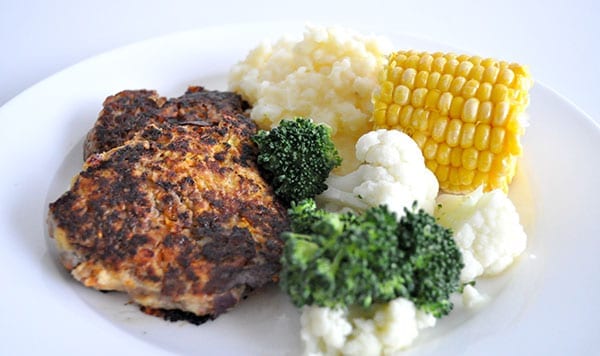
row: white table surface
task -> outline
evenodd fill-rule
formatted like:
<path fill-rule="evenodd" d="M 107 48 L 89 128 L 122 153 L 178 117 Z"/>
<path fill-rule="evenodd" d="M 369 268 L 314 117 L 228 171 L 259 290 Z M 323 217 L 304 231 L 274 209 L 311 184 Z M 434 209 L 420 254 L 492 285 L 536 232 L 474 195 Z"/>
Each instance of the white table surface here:
<path fill-rule="evenodd" d="M 70 1 L 9 0 L 0 2 L 0 106 L 30 86 L 52 74 L 85 59 L 113 48 L 165 34 L 209 26 L 243 22 L 277 21 L 290 19 L 325 24 L 337 23 L 345 25 L 358 24 L 364 27 L 370 24 L 391 31 L 422 36 L 485 56 L 491 56 L 528 64 L 536 80 L 554 89 L 600 123 L 600 107 L 598 100 L 600 77 L 600 45 L 598 39 L 600 32 L 600 2 L 589 0 L 535 1 L 513 0 L 487 2 L 462 0 L 444 1 L 425 0 L 421 1 L 381 0 L 333 2 L 305 0 L 292 3 L 265 0 L 249 1 L 171 1 L 136 0 Z"/>

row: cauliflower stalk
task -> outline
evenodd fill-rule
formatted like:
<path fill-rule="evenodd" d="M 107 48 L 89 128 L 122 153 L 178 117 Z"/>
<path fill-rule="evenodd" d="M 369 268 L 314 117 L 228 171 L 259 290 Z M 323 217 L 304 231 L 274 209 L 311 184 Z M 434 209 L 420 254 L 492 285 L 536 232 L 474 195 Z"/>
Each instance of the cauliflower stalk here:
<path fill-rule="evenodd" d="M 433 213 L 435 202 L 439 187 L 436 177 L 425 165 L 423 155 L 414 140 L 400 131 L 382 129 L 369 132 L 360 137 L 355 146 L 355 153 L 357 160 L 362 164 L 354 171 L 342 177 L 331 173 L 326 181 L 328 189 L 317 197 L 317 202 L 329 211 L 339 211 L 350 209 L 360 213 L 368 208 L 380 205 L 386 205 L 400 217 L 404 215 L 404 208 L 410 208 L 414 201 L 418 201 L 418 207 L 423 209 L 429 213 Z"/>
<path fill-rule="evenodd" d="M 387 303 L 376 305 L 371 309 L 353 308 L 339 308 L 335 309 L 315 306 L 305 306 L 302 310 L 301 323 L 302 327 L 301 336 L 305 345 L 304 355 L 388 355 L 403 349 L 411 345 L 418 335 L 421 329 L 434 326 L 437 318 L 421 311 L 410 300 L 403 298 L 397 298 Z"/>
<path fill-rule="evenodd" d="M 500 273 L 513 263 L 514 259 L 526 249 L 527 237 L 519 219 L 517 210 L 506 194 L 499 190 L 484 193 L 481 187 L 467 195 L 459 195 L 441 194 L 437 200 L 437 207 L 434 215 L 440 224 L 454 231 L 454 237 L 462 253 L 465 266 L 461 272 L 461 282 L 469 282 L 480 276 L 492 276 Z"/>

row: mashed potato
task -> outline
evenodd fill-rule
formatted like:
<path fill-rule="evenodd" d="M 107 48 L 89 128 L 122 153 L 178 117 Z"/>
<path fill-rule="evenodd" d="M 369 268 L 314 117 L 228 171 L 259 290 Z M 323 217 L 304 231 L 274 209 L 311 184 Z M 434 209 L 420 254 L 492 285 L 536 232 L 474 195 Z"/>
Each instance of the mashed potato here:
<path fill-rule="evenodd" d="M 263 129 L 269 129 L 277 125 L 282 119 L 300 116 L 309 117 L 318 122 L 328 124 L 332 129 L 333 139 L 344 161 L 340 172 L 344 173 L 355 169 L 357 165 L 354 155 L 354 146 L 358 138 L 371 128 L 370 120 L 372 113 L 371 95 L 377 84 L 378 72 L 385 66 L 386 56 L 392 45 L 384 39 L 375 37 L 365 37 L 346 29 L 307 26 L 302 39 L 298 41 L 290 38 L 282 38 L 273 44 L 263 43 L 249 53 L 245 60 L 235 65 L 229 75 L 229 89 L 236 92 L 252 105 L 251 117 Z"/>

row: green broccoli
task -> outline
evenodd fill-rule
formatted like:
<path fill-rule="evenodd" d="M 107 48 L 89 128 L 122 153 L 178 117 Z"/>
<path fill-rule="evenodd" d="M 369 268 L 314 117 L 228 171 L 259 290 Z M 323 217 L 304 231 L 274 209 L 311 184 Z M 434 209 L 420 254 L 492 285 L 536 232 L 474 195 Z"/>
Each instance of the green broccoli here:
<path fill-rule="evenodd" d="M 322 124 L 316 124 L 311 119 L 298 117 L 293 120 L 284 120 L 276 127 L 269 131 L 262 130 L 252 137 L 258 148 L 258 164 L 266 173 L 266 177 L 274 188 L 275 194 L 287 203 L 313 197 L 327 189 L 325 181 L 332 169 L 340 165 L 342 160 L 331 138 L 330 128 Z"/>
<path fill-rule="evenodd" d="M 412 270 L 414 284 L 409 298 L 421 309 L 432 314 L 438 318 L 447 314 L 452 310 L 453 306 L 449 299 L 451 294 L 460 290 L 462 286 L 459 280 L 461 270 L 464 266 L 461 253 L 455 241 L 452 237 L 452 231 L 437 224 L 435 218 L 421 209 L 416 213 L 407 210 L 405 216 L 400 220 L 399 236 L 399 248 L 407 252 Z"/>
<path fill-rule="evenodd" d="M 452 308 L 449 296 L 460 288 L 459 273 L 463 266 L 462 257 L 448 230 L 436 224 L 434 218 L 422 210 L 415 212 L 406 210 L 406 216 L 398 221 L 397 216 L 385 206 L 370 208 L 360 215 L 352 213 L 331 213 L 317 208 L 314 200 L 309 199 L 293 204 L 289 210 L 292 231 L 281 234 L 285 242 L 280 278 L 280 285 L 290 296 L 294 305 L 317 305 L 331 308 L 355 305 L 368 307 L 375 303 L 383 303 L 399 297 L 409 298 L 419 307 L 437 317 L 445 316 Z"/>

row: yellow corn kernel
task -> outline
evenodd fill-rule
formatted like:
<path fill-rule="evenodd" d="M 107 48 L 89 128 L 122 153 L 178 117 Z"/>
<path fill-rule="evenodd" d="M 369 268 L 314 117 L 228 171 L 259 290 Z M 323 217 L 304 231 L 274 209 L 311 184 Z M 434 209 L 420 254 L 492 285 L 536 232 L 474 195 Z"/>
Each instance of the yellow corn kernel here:
<path fill-rule="evenodd" d="M 399 105 L 404 105 L 408 103 L 410 95 L 410 89 L 407 87 L 403 85 L 399 85 L 394 89 L 393 94 L 393 102 Z"/>
<path fill-rule="evenodd" d="M 388 125 L 386 122 L 386 110 L 384 109 L 382 110 L 374 110 L 374 112 L 373 114 L 375 126 L 380 127 L 382 127 Z"/>
<path fill-rule="evenodd" d="M 431 71 L 431 67 L 434 59 L 432 55 L 428 54 L 425 54 L 420 57 L 418 66 L 418 70 L 427 72 Z"/>
<path fill-rule="evenodd" d="M 467 122 L 471 123 L 476 122 L 479 105 L 479 101 L 475 98 L 470 98 L 465 101 L 463 108 L 462 116 L 463 122 Z"/>
<path fill-rule="evenodd" d="M 509 94 L 507 85 L 502 84 L 496 84 L 493 88 L 491 94 L 491 101 L 495 103 L 499 103 L 505 101 L 508 97 Z"/>
<path fill-rule="evenodd" d="M 477 150 L 481 151 L 486 150 L 489 146 L 490 126 L 486 124 L 481 124 L 476 127 L 475 131 L 474 140 L 474 146 Z"/>
<path fill-rule="evenodd" d="M 499 68 L 495 66 L 488 66 L 484 71 L 482 81 L 490 83 L 495 84 L 499 72 Z"/>
<path fill-rule="evenodd" d="M 456 75 L 455 74 L 455 72 L 460 62 L 455 58 L 451 58 L 453 59 L 448 60 L 444 68 L 444 72 L 452 76 Z"/>
<path fill-rule="evenodd" d="M 386 115 L 386 120 L 387 124 L 392 125 L 394 126 L 398 124 L 398 120 L 400 111 L 401 110 L 401 106 L 396 104 L 393 104 L 388 107 Z"/>
<path fill-rule="evenodd" d="M 464 167 L 460 167 L 458 170 L 459 177 L 459 181 L 460 185 L 465 186 L 470 186 L 474 178 L 475 172 L 472 170 L 467 169 Z"/>
<path fill-rule="evenodd" d="M 473 146 L 475 131 L 475 126 L 472 122 L 468 122 L 463 124 L 460 137 L 460 147 L 463 148 L 467 148 Z"/>
<path fill-rule="evenodd" d="M 459 119 L 451 119 L 448 125 L 448 126 L 446 134 L 446 142 L 450 147 L 454 147 L 458 145 L 461 131 L 462 123 Z"/>
<path fill-rule="evenodd" d="M 456 73 L 456 76 L 458 76 L 466 78 L 469 76 L 470 72 L 474 66 L 475 65 L 471 62 L 467 60 L 464 60 L 459 63 Z"/>
<path fill-rule="evenodd" d="M 477 90 L 476 96 L 481 102 L 490 100 L 493 88 L 492 84 L 483 82 L 483 84 L 482 82 Z"/>
<path fill-rule="evenodd" d="M 425 144 L 423 148 L 423 154 L 425 158 L 425 159 L 430 160 L 436 159 L 435 158 L 438 146 L 436 142 L 432 140 L 428 140 Z"/>
<path fill-rule="evenodd" d="M 387 81 L 381 84 L 381 90 L 379 96 L 380 100 L 386 103 L 387 103 L 391 102 L 392 94 L 392 93 L 394 89 L 394 85 L 391 81 Z"/>
<path fill-rule="evenodd" d="M 419 147 L 419 148 L 423 149 L 424 146 L 427 141 L 427 136 L 422 132 L 415 132 L 415 133 L 412 137 Z"/>
<path fill-rule="evenodd" d="M 439 181 L 444 181 L 444 182 L 448 180 L 449 171 L 450 169 L 448 165 L 440 164 L 438 162 L 438 166 L 437 166 L 435 171 L 434 172 Z"/>
<path fill-rule="evenodd" d="M 478 157 L 477 165 L 477 169 L 481 172 L 485 172 L 486 173 L 490 171 L 491 169 L 494 156 L 491 152 L 486 150 L 487 151 L 481 151 Z"/>
<path fill-rule="evenodd" d="M 469 170 L 473 170 L 476 169 L 478 161 L 478 154 L 479 152 L 475 149 L 471 147 L 464 150 L 463 151 L 461 159 L 462 159 L 462 167 L 463 167 Z"/>
<path fill-rule="evenodd" d="M 438 112 L 442 115 L 448 115 L 452 102 L 453 98 L 452 94 L 448 92 L 443 92 L 440 97 L 438 104 Z"/>
<path fill-rule="evenodd" d="M 427 93 L 427 89 L 425 88 L 418 88 L 413 91 L 411 97 L 411 105 L 416 108 L 420 108 L 424 106 Z"/>
<path fill-rule="evenodd" d="M 456 77 L 452 80 L 449 91 L 455 96 L 457 96 L 461 95 L 462 89 L 465 83 L 466 83 L 466 79 L 463 77 Z"/>
<path fill-rule="evenodd" d="M 411 126 L 416 129 L 423 132 L 426 131 L 428 126 L 429 112 L 421 108 L 416 108 L 413 113 L 411 120 Z"/>
<path fill-rule="evenodd" d="M 491 129 L 490 138 L 490 151 L 493 153 L 498 154 L 502 152 L 504 145 L 505 130 L 501 127 L 494 127 Z"/>
<path fill-rule="evenodd" d="M 478 81 L 473 79 L 469 79 L 463 86 L 461 94 L 462 97 L 469 98 L 475 97 L 479 87 L 479 83 Z"/>
<path fill-rule="evenodd" d="M 515 75 L 513 71 L 509 68 L 502 68 L 499 73 L 497 80 L 497 84 L 502 84 L 507 86 L 511 85 L 515 77 Z"/>
<path fill-rule="evenodd" d="M 409 126 L 413 112 L 414 111 L 412 106 L 403 106 L 400 112 L 400 117 L 399 121 L 401 127 L 405 128 Z"/>
<path fill-rule="evenodd" d="M 453 167 L 460 167 L 462 163 L 462 151 L 464 151 L 460 148 L 456 147 L 457 148 L 453 148 L 450 154 L 450 165 Z"/>
<path fill-rule="evenodd" d="M 400 83 L 410 89 L 414 89 L 414 84 L 416 77 L 416 70 L 413 68 L 406 68 L 402 74 Z"/>
<path fill-rule="evenodd" d="M 387 76 L 387 80 L 391 81 L 395 83 L 399 82 L 400 79 L 403 71 L 403 68 L 401 67 L 394 67 L 390 69 L 392 70 L 388 70 Z"/>
<path fill-rule="evenodd" d="M 425 108 L 430 110 L 436 107 L 439 101 L 440 95 L 440 91 L 436 89 L 432 90 L 429 90 L 425 99 Z"/>
<path fill-rule="evenodd" d="M 421 71 L 417 73 L 414 84 L 416 88 L 426 88 L 429 74 L 429 72 L 425 71 Z"/>
<path fill-rule="evenodd" d="M 447 61 L 447 60 L 445 57 L 441 56 L 439 57 L 435 57 L 433 61 L 431 71 L 433 72 L 437 72 L 439 73 L 444 71 L 445 65 Z"/>
<path fill-rule="evenodd" d="M 454 193 L 467 193 L 482 185 L 485 191 L 500 188 L 506 191 L 516 171 L 517 157 L 523 152 L 520 139 L 524 132 L 523 122 L 520 118 L 529 103 L 529 90 L 533 83 L 528 69 L 518 64 L 481 57 L 438 52 L 399 51 L 391 55 L 388 64 L 379 77 L 380 89 L 373 94 L 373 128 L 399 129 L 411 136 L 423 152 L 427 167 L 436 175 L 443 191 Z"/>
<path fill-rule="evenodd" d="M 439 80 L 441 76 L 442 75 L 438 72 L 431 72 L 428 77 L 426 86 L 430 91 L 436 89 L 438 85 Z"/>
<path fill-rule="evenodd" d="M 493 105 L 490 101 L 486 101 L 480 103 L 477 116 L 477 122 L 484 123 L 490 123 L 491 121 L 492 115 Z"/>
<path fill-rule="evenodd" d="M 505 126 L 510 108 L 510 103 L 507 101 L 504 101 L 497 103 L 494 108 L 492 115 L 492 125 L 500 127 Z"/>
<path fill-rule="evenodd" d="M 449 184 L 453 186 L 458 186 L 460 185 L 460 181 L 458 171 L 459 169 L 456 167 L 451 167 L 449 171 L 448 180 Z"/>
<path fill-rule="evenodd" d="M 416 52 L 412 52 L 407 58 L 405 62 L 405 67 L 414 69 L 417 68 L 420 57 Z"/>
<path fill-rule="evenodd" d="M 436 141 L 437 142 L 441 142 L 445 139 L 446 133 L 446 128 L 448 125 L 449 120 L 447 117 L 443 116 L 439 116 L 434 122 L 431 134 L 432 139 Z"/>
<path fill-rule="evenodd" d="M 448 92 L 453 79 L 453 76 L 449 74 L 443 74 L 438 81 L 437 89 L 438 89 L 442 92 Z"/>
<path fill-rule="evenodd" d="M 453 97 L 452 102 L 450 107 L 449 116 L 454 119 L 460 119 L 461 117 L 463 107 L 464 103 L 464 98 L 458 96 L 454 96 L 456 97 Z"/>
<path fill-rule="evenodd" d="M 484 67 L 480 65 L 476 65 L 471 71 L 469 76 L 469 80 L 470 79 L 477 81 L 478 83 L 482 83 L 483 74 L 485 69 Z"/>
<path fill-rule="evenodd" d="M 446 166 L 450 164 L 450 158 L 451 148 L 445 143 L 441 143 L 438 147 L 438 149 L 436 155 L 436 161 L 441 165 L 442 165 Z"/>

